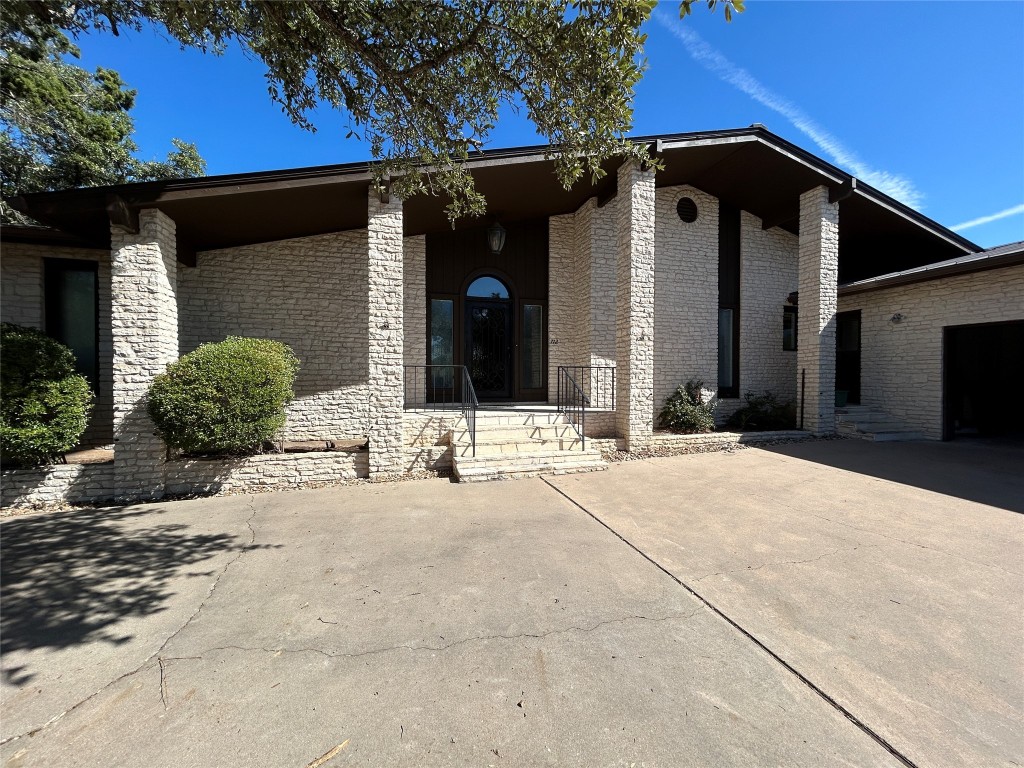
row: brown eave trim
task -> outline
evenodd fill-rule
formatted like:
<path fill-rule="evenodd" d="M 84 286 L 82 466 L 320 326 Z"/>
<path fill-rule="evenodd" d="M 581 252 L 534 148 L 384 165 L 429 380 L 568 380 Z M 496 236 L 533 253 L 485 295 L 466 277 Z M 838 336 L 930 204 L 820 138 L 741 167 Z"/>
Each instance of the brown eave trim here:
<path fill-rule="evenodd" d="M 1009 254 L 948 265 L 931 269 L 912 271 L 874 278 L 839 286 L 838 295 L 842 297 L 881 290 L 955 276 L 974 273 L 1024 264 L 1024 250 Z"/>

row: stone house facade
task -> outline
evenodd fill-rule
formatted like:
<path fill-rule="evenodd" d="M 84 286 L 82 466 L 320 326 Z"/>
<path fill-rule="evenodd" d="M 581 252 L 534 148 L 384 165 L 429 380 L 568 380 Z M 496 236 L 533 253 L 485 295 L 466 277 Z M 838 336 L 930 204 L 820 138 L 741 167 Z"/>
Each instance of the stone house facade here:
<path fill-rule="evenodd" d="M 95 262 L 98 408 L 86 442 L 114 446 L 112 481 L 117 497 L 152 497 L 189 488 L 144 412 L 148 383 L 180 355 L 229 335 L 267 337 L 288 343 L 302 362 L 283 440 L 368 440 L 367 456 L 337 471 L 378 476 L 409 470 L 409 400 L 425 403 L 440 390 L 436 366 L 466 368 L 482 405 L 557 406 L 565 365 L 602 380 L 606 389 L 585 423 L 587 436 L 618 439 L 629 451 L 650 445 L 665 398 L 688 379 L 701 379 L 718 394 L 720 420 L 741 405 L 743 393 L 769 391 L 801 403 L 802 429 L 818 435 L 835 431 L 836 313 L 853 300 L 839 297 L 843 277 L 860 279 L 978 252 L 978 247 L 756 125 L 748 129 L 647 138 L 663 163 L 663 171 L 610 161 L 606 180 L 564 191 L 554 180 L 545 147 L 483 154 L 469 164 L 494 213 L 486 221 L 449 223 L 436 199 L 402 200 L 373 188 L 366 164 L 30 195 L 14 203 L 53 230 L 6 230 L 2 256 L 2 320 L 46 328 L 56 312 L 46 264 L 57 259 Z M 901 416 L 934 416 L 934 403 L 915 405 L 865 382 L 865 399 L 885 401 Z M 1022 317 L 1019 272 L 996 284 L 1007 316 Z M 864 379 L 882 380 L 879 370 L 914 364 L 915 356 L 865 355 Z M 485 244 L 496 222 L 506 240 L 497 252 Z"/>

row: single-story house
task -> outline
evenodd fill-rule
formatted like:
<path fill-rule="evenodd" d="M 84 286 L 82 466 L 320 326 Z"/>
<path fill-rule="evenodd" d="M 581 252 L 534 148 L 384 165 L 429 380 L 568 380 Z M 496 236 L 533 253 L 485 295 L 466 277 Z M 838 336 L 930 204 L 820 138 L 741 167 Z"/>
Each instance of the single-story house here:
<path fill-rule="evenodd" d="M 302 364 L 282 440 L 366 440 L 368 448 L 338 472 L 377 476 L 437 466 L 454 458 L 459 476 L 490 475 L 496 469 L 567 470 L 600 460 L 584 437 L 610 439 L 630 451 L 652 444 L 662 403 L 681 383 L 698 378 L 715 391 L 720 420 L 742 405 L 744 393 L 769 391 L 799 404 L 800 428 L 819 436 L 837 431 L 837 401 L 856 432 L 872 433 L 854 417 L 857 403 L 890 435 L 901 431 L 936 439 L 986 427 L 986 400 L 1005 404 L 1004 389 L 1019 388 L 1024 314 L 1024 255 L 1020 244 L 986 252 L 975 244 L 756 124 L 748 128 L 639 138 L 662 160 L 660 171 L 609 159 L 605 178 L 564 190 L 555 179 L 546 146 L 481 152 L 468 163 L 490 216 L 450 225 L 441 199 L 421 195 L 405 201 L 373 187 L 369 163 L 359 163 L 32 194 L 13 200 L 15 206 L 48 228 L 4 228 L 1 319 L 42 328 L 71 345 L 99 394 L 87 444 L 114 446 L 113 464 L 103 482 L 119 497 L 155 496 L 189 488 L 180 461 L 171 461 L 143 408 L 148 384 L 171 362 L 202 343 L 239 335 L 273 338 L 291 345 Z M 314 478 L 336 459 L 305 457 Z"/>

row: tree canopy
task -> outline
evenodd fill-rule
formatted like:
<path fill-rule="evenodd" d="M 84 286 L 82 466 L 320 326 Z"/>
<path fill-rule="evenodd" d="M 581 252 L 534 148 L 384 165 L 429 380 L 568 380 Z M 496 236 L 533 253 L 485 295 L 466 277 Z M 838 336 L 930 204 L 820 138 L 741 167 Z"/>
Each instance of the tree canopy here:
<path fill-rule="evenodd" d="M 114 33 L 152 23 L 184 45 L 218 53 L 235 43 L 259 57 L 266 65 L 269 94 L 296 124 L 314 131 L 311 112 L 324 103 L 349 116 L 349 133 L 368 142 L 378 183 L 389 183 L 401 198 L 425 191 L 446 194 L 450 218 L 482 213 L 486 207 L 463 163 L 486 143 L 504 103 L 524 112 L 550 146 L 556 174 L 566 187 L 584 175 L 603 176 L 602 162 L 613 155 L 651 162 L 647 148 L 625 140 L 632 127 L 632 98 L 644 68 L 642 24 L 649 18 L 655 0 L 360 0 L 322 0 L 311 2 L 270 2 L 258 0 L 6 0 L 4 14 L 23 28 L 74 34 L 94 28 Z M 742 0 L 722 0 L 727 14 L 742 10 Z M 679 15 L 687 15 L 694 0 L 682 0 Z M 712 9 L 718 0 L 705 0 Z"/>
<path fill-rule="evenodd" d="M 0 194 L 6 196 L 28 192 L 166 178 L 204 175 L 206 166 L 194 145 L 172 138 L 173 149 L 164 160 L 142 160 L 136 156 L 138 148 L 132 138 L 134 124 L 130 114 L 137 92 L 128 88 L 116 71 L 100 67 L 92 74 L 68 61 L 79 54 L 68 38 L 52 25 L 39 25 L 30 18 L 13 18 L 11 4 L 5 3 L 0 6 L 0 165 Z M 2 212 L 3 223 L 23 223 L 27 220 L 4 204 Z"/>

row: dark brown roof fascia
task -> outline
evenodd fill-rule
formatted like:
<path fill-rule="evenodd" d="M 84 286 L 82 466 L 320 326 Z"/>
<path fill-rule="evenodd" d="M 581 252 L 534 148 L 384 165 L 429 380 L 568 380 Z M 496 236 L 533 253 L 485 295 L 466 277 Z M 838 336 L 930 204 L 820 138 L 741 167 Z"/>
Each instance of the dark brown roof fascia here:
<path fill-rule="evenodd" d="M 876 277 L 839 286 L 838 294 L 842 297 L 934 280 L 952 276 L 967 274 L 1024 264 L 1024 250 L 981 259 L 977 259 L 931 268 L 926 268 Z"/>

